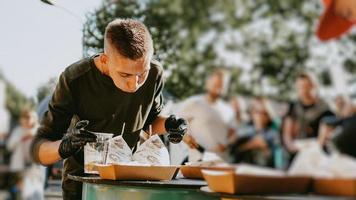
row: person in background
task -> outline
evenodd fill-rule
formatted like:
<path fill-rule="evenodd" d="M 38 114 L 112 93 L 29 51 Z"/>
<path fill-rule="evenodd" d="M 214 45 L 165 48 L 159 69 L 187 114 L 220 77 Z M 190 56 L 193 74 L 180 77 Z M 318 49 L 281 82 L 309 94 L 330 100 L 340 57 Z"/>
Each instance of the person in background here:
<path fill-rule="evenodd" d="M 349 31 L 356 22 L 356 0 L 323 0 L 324 8 L 324 12 L 320 19 L 316 34 L 319 39 L 323 41 L 332 40 L 330 39 L 339 38 L 343 34 Z"/>
<path fill-rule="evenodd" d="M 268 108 L 268 101 L 261 97 L 257 97 L 252 100 L 250 109 L 252 122 L 243 132 L 239 133 L 239 137 L 236 142 L 231 149 L 231 153 L 234 159 L 233 158 L 234 163 L 239 163 L 241 162 L 263 166 L 281 168 L 282 166 L 282 162 L 281 145 L 278 127 L 274 121 L 273 116 L 274 116 Z"/>
<path fill-rule="evenodd" d="M 297 153 L 298 149 L 294 143 L 296 139 L 316 138 L 318 134 L 320 122 L 324 117 L 333 115 L 327 103 L 318 97 L 317 92 L 317 86 L 315 81 L 310 74 L 304 73 L 300 73 L 297 77 L 295 83 L 298 97 L 297 101 L 291 103 L 288 111 L 284 119 L 282 134 L 283 142 L 285 146 L 287 151 L 292 154 L 291 158 Z"/>
<path fill-rule="evenodd" d="M 178 110 L 177 115 L 187 119 L 189 124 L 188 134 L 202 149 L 219 154 L 223 159 L 227 159 L 227 149 L 229 141 L 234 134 L 230 128 L 230 125 L 234 117 L 234 113 L 229 104 L 222 99 L 222 97 L 225 93 L 228 84 L 226 71 L 217 70 L 207 77 L 205 84 L 206 94 L 203 94 L 190 97 L 183 102 Z M 188 145 L 192 148 L 189 151 L 189 161 L 195 161 L 200 158 L 201 154 L 196 150 L 196 146 Z M 197 155 L 195 160 L 194 155 Z"/>
<path fill-rule="evenodd" d="M 10 170 L 13 171 L 20 172 L 24 170 L 31 162 L 30 155 L 30 146 L 31 140 L 34 136 L 36 132 L 38 125 L 37 119 L 37 115 L 34 111 L 28 110 L 24 110 L 21 114 L 19 121 L 19 125 L 14 129 L 9 138 L 7 143 L 7 147 L 12 153 L 10 161 Z"/>
<path fill-rule="evenodd" d="M 39 166 L 33 165 L 30 155 L 30 145 L 36 133 L 38 126 L 38 120 L 36 112 L 32 110 L 23 110 L 20 116 L 19 124 L 12 132 L 8 140 L 7 144 L 7 148 L 12 152 L 10 160 L 10 170 L 15 176 L 15 186 L 13 186 L 10 192 L 12 199 L 16 199 L 16 196 L 22 199 L 43 199 L 43 183 L 44 179 L 43 174 L 43 169 Z"/>

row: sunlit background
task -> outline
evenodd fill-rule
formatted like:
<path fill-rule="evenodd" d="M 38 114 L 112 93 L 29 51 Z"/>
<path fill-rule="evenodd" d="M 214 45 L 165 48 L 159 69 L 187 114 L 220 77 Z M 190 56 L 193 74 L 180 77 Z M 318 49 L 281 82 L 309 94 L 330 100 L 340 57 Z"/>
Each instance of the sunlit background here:
<path fill-rule="evenodd" d="M 331 104 L 336 96 L 341 95 L 349 97 L 352 101 L 356 100 L 356 30 L 351 31 L 339 39 L 321 43 L 314 34 L 323 8 L 320 0 L 226 0 L 222 1 L 210 0 L 199 1 L 179 0 L 141 0 L 137 1 L 127 0 L 59 0 L 55 1 L 25 0 L 1 0 L 0 5 L 0 106 L 7 109 L 10 122 L 9 131 L 17 125 L 21 110 L 31 108 L 37 109 L 38 104 L 46 97 L 51 95 L 59 74 L 67 67 L 80 59 L 103 51 L 103 33 L 107 23 L 118 17 L 123 18 L 134 18 L 144 22 L 152 34 L 155 50 L 155 58 L 161 62 L 165 70 L 166 81 L 164 95 L 175 103 L 184 100 L 193 95 L 204 93 L 206 77 L 216 69 L 223 69 L 229 73 L 230 85 L 225 100 L 235 96 L 251 97 L 256 96 L 264 96 L 276 102 L 286 103 L 297 98 L 294 82 L 297 74 L 302 71 L 313 72 L 319 83 L 319 95 Z"/>

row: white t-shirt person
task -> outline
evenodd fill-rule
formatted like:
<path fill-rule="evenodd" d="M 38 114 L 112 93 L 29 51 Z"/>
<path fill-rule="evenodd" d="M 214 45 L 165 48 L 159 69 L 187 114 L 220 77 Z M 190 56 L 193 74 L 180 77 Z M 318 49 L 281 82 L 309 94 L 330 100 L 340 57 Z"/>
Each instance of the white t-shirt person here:
<path fill-rule="evenodd" d="M 188 133 L 195 139 L 198 144 L 208 151 L 215 151 L 219 144 L 222 145 L 228 145 L 228 134 L 230 126 L 228 125 L 232 122 L 234 115 L 232 108 L 226 103 L 223 100 L 219 99 L 213 103 L 209 102 L 205 95 L 198 95 L 189 98 L 182 103 L 179 108 L 177 115 L 183 117 L 187 119 L 189 123 L 189 129 Z"/>

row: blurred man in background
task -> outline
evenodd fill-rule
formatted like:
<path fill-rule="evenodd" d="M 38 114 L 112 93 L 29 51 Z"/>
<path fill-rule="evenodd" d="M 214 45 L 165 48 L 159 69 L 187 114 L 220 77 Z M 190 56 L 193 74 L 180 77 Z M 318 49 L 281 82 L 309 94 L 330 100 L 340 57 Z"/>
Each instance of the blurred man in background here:
<path fill-rule="evenodd" d="M 287 151 L 294 155 L 299 150 L 295 144 L 295 140 L 300 139 L 310 138 L 314 138 L 318 137 L 319 125 L 321 121 L 324 117 L 333 115 L 327 103 L 318 97 L 317 92 L 317 87 L 316 82 L 310 74 L 305 73 L 301 73 L 297 76 L 296 83 L 296 91 L 297 89 L 298 100 L 290 104 L 290 107 L 284 120 L 283 128 L 282 132 L 283 141 Z"/>
<path fill-rule="evenodd" d="M 38 120 L 36 112 L 32 110 L 23 110 L 20 116 L 19 124 L 12 132 L 9 138 L 7 143 L 7 147 L 11 152 L 10 167 L 10 171 L 15 174 L 15 184 L 10 192 L 12 199 L 17 199 L 15 198 L 21 196 L 21 199 L 43 199 L 44 179 L 44 169 L 42 166 L 34 165 L 31 160 L 30 155 L 30 145 L 36 133 L 38 126 Z"/>
<path fill-rule="evenodd" d="M 201 147 L 207 151 L 215 152 L 221 156 L 227 158 L 226 150 L 230 139 L 233 135 L 231 132 L 230 125 L 234 119 L 234 112 L 227 102 L 225 102 L 222 98 L 228 86 L 227 74 L 223 71 L 218 70 L 209 75 L 206 81 L 206 94 L 193 96 L 185 100 L 179 110 L 178 115 L 187 119 L 189 123 L 189 129 L 188 133 Z M 189 161 L 196 161 L 201 155 L 194 149 L 190 149 L 189 155 L 190 155 Z M 195 148 L 191 144 L 190 147 Z M 196 157 L 192 155 L 197 155 Z"/>
<path fill-rule="evenodd" d="M 30 143 L 32 139 L 35 135 L 38 124 L 37 115 L 34 111 L 26 110 L 21 113 L 19 124 L 12 132 L 7 143 L 7 147 L 12 153 L 10 163 L 10 169 L 14 171 L 22 171 L 31 163 L 30 154 Z"/>

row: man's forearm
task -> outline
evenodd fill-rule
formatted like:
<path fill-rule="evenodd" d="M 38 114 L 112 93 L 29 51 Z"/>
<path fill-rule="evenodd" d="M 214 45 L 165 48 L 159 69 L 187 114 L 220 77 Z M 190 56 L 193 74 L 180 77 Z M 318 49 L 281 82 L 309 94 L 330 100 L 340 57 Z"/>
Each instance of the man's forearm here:
<path fill-rule="evenodd" d="M 51 141 L 45 142 L 40 145 L 38 153 L 38 157 L 41 164 L 46 165 L 54 164 L 55 163 L 61 159 L 61 158 L 58 151 L 61 141 L 61 140 L 53 142 Z"/>
<path fill-rule="evenodd" d="M 152 126 L 152 132 L 155 134 L 162 135 L 166 133 L 165 124 L 166 117 L 159 116 L 153 121 Z"/>

